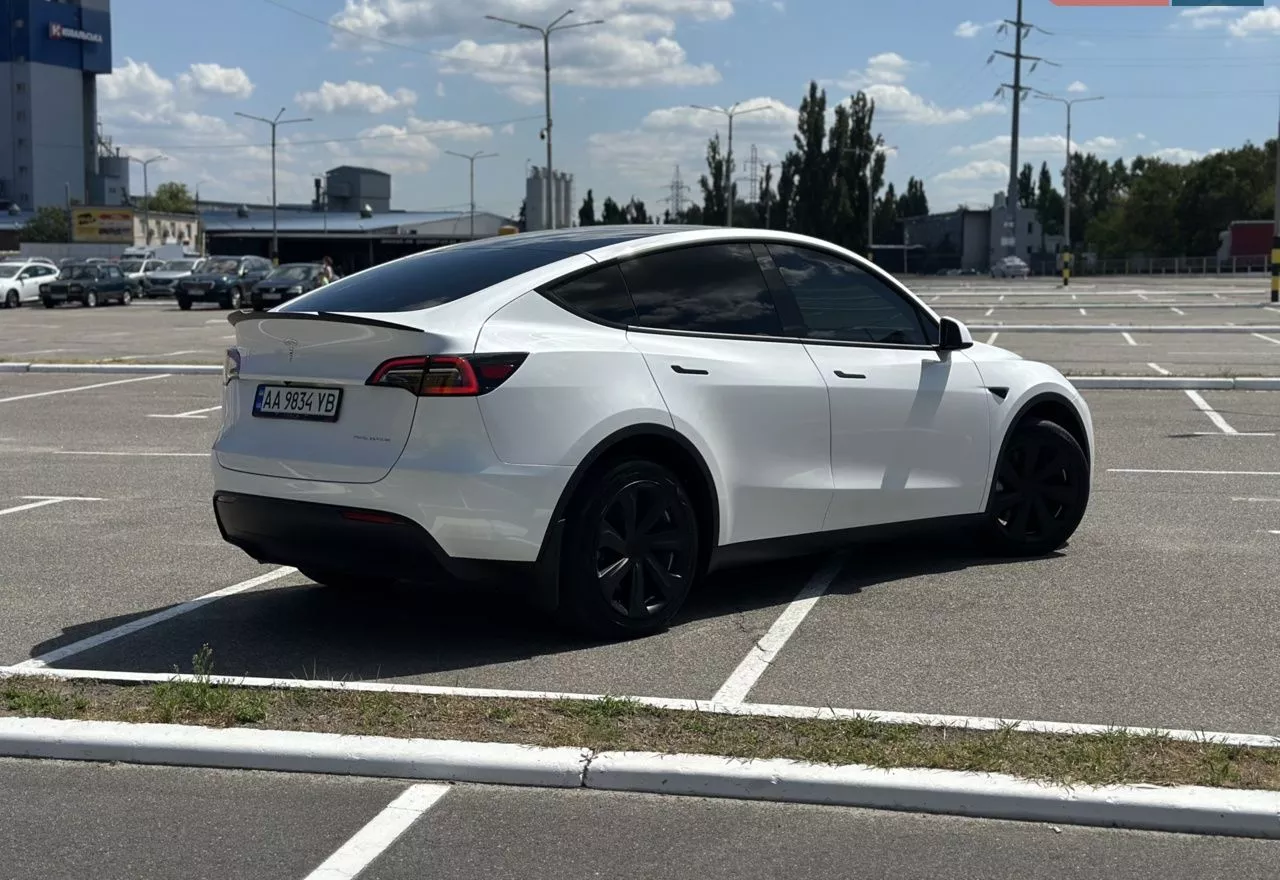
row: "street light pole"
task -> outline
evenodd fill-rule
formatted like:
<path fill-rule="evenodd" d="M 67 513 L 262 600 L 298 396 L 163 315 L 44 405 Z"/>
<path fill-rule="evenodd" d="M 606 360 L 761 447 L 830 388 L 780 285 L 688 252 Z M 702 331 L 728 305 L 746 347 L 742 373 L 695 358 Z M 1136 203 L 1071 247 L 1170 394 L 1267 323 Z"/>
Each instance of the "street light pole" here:
<path fill-rule="evenodd" d="M 161 153 L 146 160 L 142 160 L 131 156 L 129 160 L 139 163 L 142 167 L 144 178 L 144 220 L 143 225 L 144 245 L 149 245 L 150 241 L 149 210 L 149 190 L 148 169 L 150 164 L 168 159 L 169 158 Z"/>
<path fill-rule="evenodd" d="M 692 109 L 721 114 L 727 118 L 727 148 L 724 160 L 724 184 L 726 203 L 726 227 L 732 227 L 733 221 L 734 196 L 732 182 L 733 124 L 736 116 L 766 110 L 768 106 L 760 106 L 748 109 L 741 109 L 741 101 L 726 109 L 716 106 L 690 105 Z"/>
<path fill-rule="evenodd" d="M 1072 151 L 1071 128 L 1071 111 L 1074 104 L 1102 100 L 1105 96 L 1096 96 L 1085 98 L 1067 99 L 1037 91 L 1034 97 L 1063 104 L 1066 108 L 1066 166 L 1064 174 L 1064 247 L 1062 272 L 1063 286 L 1069 286 L 1071 263 L 1072 257 L 1071 252 L 1072 246 L 1070 221 L 1071 213 L 1071 182 L 1072 174 L 1071 165 Z"/>
<path fill-rule="evenodd" d="M 447 150 L 446 153 L 467 160 L 470 167 L 470 239 L 475 240 L 475 214 L 476 210 L 475 195 L 475 162 L 480 159 L 496 157 L 498 153 L 485 153 L 481 151 L 471 154 L 464 154 Z"/>
<path fill-rule="evenodd" d="M 277 164 L 276 160 L 277 140 L 277 128 L 281 125 L 310 122 L 311 118 L 303 118 L 281 119 L 285 111 L 283 106 L 274 118 L 259 117 L 235 111 L 235 115 L 254 121 L 262 122 L 268 125 L 271 131 L 271 163 L 272 197 L 272 239 L 271 258 L 274 264 L 278 264 L 279 259 L 278 250 L 277 184 Z"/>
<path fill-rule="evenodd" d="M 486 19 L 514 26 L 520 29 L 533 31 L 540 34 L 543 42 L 545 105 L 545 126 L 543 132 L 546 143 L 546 171 L 544 215 L 547 229 L 556 229 L 557 225 L 553 202 L 555 189 L 554 184 L 552 145 L 551 82 L 550 41 L 551 34 L 558 31 L 603 24 L 603 19 L 561 24 L 574 11 L 570 8 L 547 26 L 539 26 L 486 14 Z"/>

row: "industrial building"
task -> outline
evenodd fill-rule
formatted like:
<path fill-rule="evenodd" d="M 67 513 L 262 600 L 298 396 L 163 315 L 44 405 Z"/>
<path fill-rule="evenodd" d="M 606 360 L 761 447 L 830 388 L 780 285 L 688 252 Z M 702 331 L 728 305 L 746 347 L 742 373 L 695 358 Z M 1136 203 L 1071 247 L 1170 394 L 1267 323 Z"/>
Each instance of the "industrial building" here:
<path fill-rule="evenodd" d="M 46 205 L 87 204 L 119 204 L 123 199 L 118 163 L 108 163 L 109 175 L 102 175 L 98 133 L 97 77 L 112 73 L 110 0 L 0 0 L 0 25 L 8 34 L 0 43 L 0 207 L 18 206 L 23 211 Z M 124 185 L 127 189 L 127 159 L 123 159 L 125 171 Z"/>
<path fill-rule="evenodd" d="M 526 219 L 525 228 L 528 232 L 552 228 L 566 228 L 576 224 L 576 213 L 573 188 L 573 176 L 565 172 L 556 171 L 552 177 L 551 198 L 554 219 L 549 223 L 545 206 L 547 199 L 547 168 L 534 166 L 526 179 L 525 212 Z"/>
<path fill-rule="evenodd" d="M 1006 197 L 1005 193 L 994 193 L 993 207 L 977 209 L 962 207 L 955 211 L 903 218 L 905 240 L 918 248 L 919 256 L 912 256 L 914 270 L 927 273 L 950 269 L 987 271 L 1006 254 L 1000 243 L 1007 219 L 1005 208 Z M 1036 260 L 1037 255 L 1048 254 L 1050 263 L 1062 245 L 1063 237 L 1045 235 L 1034 207 L 1018 206 L 1015 230 L 1015 254 L 1034 266 L 1043 260 Z"/>

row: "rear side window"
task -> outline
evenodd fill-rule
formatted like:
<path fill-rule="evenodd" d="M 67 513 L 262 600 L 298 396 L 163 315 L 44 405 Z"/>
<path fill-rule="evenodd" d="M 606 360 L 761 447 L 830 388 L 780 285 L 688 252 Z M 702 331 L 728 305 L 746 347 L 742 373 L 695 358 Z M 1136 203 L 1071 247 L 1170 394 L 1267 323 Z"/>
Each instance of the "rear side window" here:
<path fill-rule="evenodd" d="M 903 296 L 857 265 L 839 257 L 816 250 L 788 245 L 769 244 L 768 249 L 784 281 L 793 294 L 810 338 L 896 345 L 930 345 L 919 311 Z"/>
<path fill-rule="evenodd" d="M 343 278 L 289 301 L 278 311 L 295 312 L 392 312 L 425 309 L 453 302 L 512 277 L 565 259 L 566 253 L 526 246 L 516 247 L 487 242 L 455 246 L 428 251 L 378 266 Z"/>
<path fill-rule="evenodd" d="M 782 336 L 784 332 L 771 293 L 750 245 L 746 243 L 724 243 L 683 248 L 645 255 L 622 263 L 621 268 L 636 309 L 635 326 L 659 329 L 743 335 Z"/>
<path fill-rule="evenodd" d="M 611 323 L 624 325 L 633 323 L 636 318 L 636 311 L 619 268 L 614 264 L 577 277 L 553 287 L 548 291 L 553 298 L 576 311 L 596 319 Z"/>

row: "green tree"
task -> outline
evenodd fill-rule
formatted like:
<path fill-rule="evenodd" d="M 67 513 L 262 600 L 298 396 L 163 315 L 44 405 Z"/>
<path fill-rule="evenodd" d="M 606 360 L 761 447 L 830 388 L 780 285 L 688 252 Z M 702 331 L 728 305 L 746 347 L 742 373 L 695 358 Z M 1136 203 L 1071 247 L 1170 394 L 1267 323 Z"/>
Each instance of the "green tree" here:
<path fill-rule="evenodd" d="M 908 180 L 905 191 L 899 199 L 898 208 L 898 215 L 903 218 L 927 215 L 929 211 L 929 205 L 923 182 L 911 176 Z"/>
<path fill-rule="evenodd" d="M 772 164 L 766 164 L 764 170 L 758 201 L 755 207 L 756 228 L 771 228 L 773 206 L 777 203 L 777 195 L 774 191 L 774 183 L 773 178 L 774 170 Z"/>
<path fill-rule="evenodd" d="M 824 213 L 827 195 L 831 185 L 830 164 L 825 145 L 827 102 L 825 90 L 820 90 L 815 80 L 811 81 L 808 93 L 800 104 L 797 125 L 798 131 L 794 138 L 796 159 L 795 166 L 794 202 L 790 207 L 792 227 L 796 232 L 823 237 L 829 228 Z"/>
<path fill-rule="evenodd" d="M 1052 174 L 1047 162 L 1043 162 L 1040 170 L 1038 183 L 1035 194 L 1036 198 L 1035 205 L 1037 220 L 1041 224 L 1042 234 L 1041 251 L 1045 250 L 1044 236 L 1056 236 L 1062 234 L 1063 215 L 1065 204 L 1062 194 L 1054 187 Z"/>
<path fill-rule="evenodd" d="M 186 184 L 173 181 L 168 181 L 158 185 L 156 189 L 146 201 L 149 211 L 169 213 L 194 213 L 194 200 L 188 189 Z"/>
<path fill-rule="evenodd" d="M 898 201 L 893 184 L 889 183 L 886 188 L 884 195 L 877 203 L 874 225 L 875 242 L 882 244 L 902 244 L 902 228 L 899 222 Z"/>
<path fill-rule="evenodd" d="M 1021 169 L 1017 180 L 1019 202 L 1021 207 L 1029 208 L 1036 206 L 1036 192 L 1033 166 L 1029 163 L 1025 163 Z"/>
<path fill-rule="evenodd" d="M 706 152 L 707 172 L 700 177 L 699 183 L 703 196 L 702 214 L 708 223 L 724 223 L 726 217 L 727 205 L 725 189 L 726 161 L 722 151 L 718 132 L 708 143 Z"/>
<path fill-rule="evenodd" d="M 591 226 L 596 224 L 596 220 L 594 198 L 592 189 L 588 189 L 588 192 L 578 213 L 580 226 Z"/>
<path fill-rule="evenodd" d="M 525 231 L 527 228 L 527 201 L 522 199 L 517 220 L 517 226 L 521 231 Z"/>
<path fill-rule="evenodd" d="M 57 243 L 65 243 L 71 240 L 70 218 L 67 209 L 53 206 L 45 206 L 37 209 L 34 215 L 26 221 L 19 231 L 19 239 L 24 242 Z"/>
<path fill-rule="evenodd" d="M 626 224 L 628 221 L 626 213 L 611 197 L 607 197 L 604 202 L 602 207 L 601 222 L 604 225 L 611 225 Z"/>
<path fill-rule="evenodd" d="M 644 202 L 637 199 L 633 196 L 624 210 L 626 217 L 626 222 L 633 224 L 649 224 L 651 220 L 647 212 Z"/>

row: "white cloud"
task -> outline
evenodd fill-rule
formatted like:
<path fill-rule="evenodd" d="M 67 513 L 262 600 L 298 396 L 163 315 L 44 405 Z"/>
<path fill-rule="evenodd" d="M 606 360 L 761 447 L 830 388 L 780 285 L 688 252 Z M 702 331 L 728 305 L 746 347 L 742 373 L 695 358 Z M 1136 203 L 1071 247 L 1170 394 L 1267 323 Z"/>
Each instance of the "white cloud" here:
<path fill-rule="evenodd" d="M 446 89 L 443 81 L 437 82 L 435 92 L 437 97 L 442 98 L 446 97 Z"/>
<path fill-rule="evenodd" d="M 593 134 L 588 140 L 588 153 L 593 166 L 632 181 L 652 184 L 670 179 L 676 165 L 680 166 L 686 184 L 696 190 L 698 175 L 705 173 L 707 141 L 719 131 L 725 149 L 726 121 L 723 114 L 686 107 L 660 108 L 647 114 L 636 129 Z M 796 110 L 772 97 L 758 97 L 742 102 L 739 107 L 754 111 L 737 115 L 734 126 L 736 178 L 741 191 L 745 192 L 750 145 L 755 144 L 761 162 L 776 164 L 791 146 L 791 135 L 796 125 Z"/>
<path fill-rule="evenodd" d="M 110 102 L 138 102 L 162 101 L 171 97 L 176 89 L 170 80 L 162 77 L 146 62 L 137 62 L 130 57 L 126 57 L 124 66 L 114 68 L 111 75 L 99 80 L 100 93 L 103 100 Z"/>
<path fill-rule="evenodd" d="M 1067 88 L 1068 93 L 1084 93 L 1088 91 L 1088 86 L 1081 81 L 1077 80 L 1071 83 Z"/>
<path fill-rule="evenodd" d="M 1047 134 L 1034 136 L 1022 135 L 1019 140 L 1020 161 L 1049 161 L 1053 165 L 1052 157 L 1065 157 L 1066 139 L 1064 135 Z M 953 146 L 948 151 L 948 155 L 987 158 L 1008 157 L 1011 139 L 1010 135 L 1000 135 L 975 144 Z M 1072 151 L 1109 155 L 1118 154 L 1123 142 L 1119 139 L 1107 136 L 1097 136 L 1082 142 L 1073 140 Z"/>
<path fill-rule="evenodd" d="M 303 110 L 330 113 L 355 114 L 379 114 L 394 110 L 406 109 L 417 103 L 417 93 L 403 87 L 390 94 L 380 85 L 351 80 L 344 83 L 335 83 L 325 80 L 317 90 L 297 93 L 295 100 Z"/>
<path fill-rule="evenodd" d="M 243 99 L 250 97 L 255 87 L 244 70 L 238 67 L 225 67 L 216 63 L 192 63 L 188 71 L 178 77 L 179 86 L 186 92 L 210 96 L 232 97 Z"/>
<path fill-rule="evenodd" d="M 471 76 L 499 87 L 516 100 L 531 103 L 541 99 L 543 48 L 541 38 L 507 25 L 484 20 L 486 14 L 534 24 L 548 24 L 565 10 L 558 0 L 473 0 L 463 3 L 456 0 L 345 0 L 344 8 L 330 19 L 336 30 L 335 46 L 375 52 L 379 46 L 357 35 L 392 41 L 456 39 L 454 46 L 443 51 L 442 73 Z M 720 73 L 712 63 L 691 61 L 675 36 L 678 20 L 717 21 L 729 18 L 734 12 L 734 0 L 584 0 L 566 22 L 604 20 L 602 25 L 569 29 L 556 34 L 556 81 L 573 86 L 612 88 L 709 85 L 720 81 Z"/>
<path fill-rule="evenodd" d="M 887 52 L 870 57 L 865 69 L 848 72 L 845 77 L 835 81 L 836 85 L 845 89 L 863 92 L 876 103 L 877 119 L 887 119 L 897 123 L 931 125 L 964 122 L 979 116 L 1005 113 L 1003 105 L 993 101 L 985 101 L 969 107 L 953 108 L 942 108 L 912 91 L 904 84 L 914 64 L 895 52 Z"/>
<path fill-rule="evenodd" d="M 981 23 L 965 20 L 956 27 L 954 31 L 954 36 L 966 39 L 970 39 L 975 37 L 985 30 L 993 28 L 1001 22 L 997 21 Z"/>
<path fill-rule="evenodd" d="M 1264 36 L 1280 36 L 1280 7 L 1272 5 L 1261 9 L 1254 9 L 1233 22 L 1227 27 L 1230 34 L 1237 37 Z"/>
<path fill-rule="evenodd" d="M 1188 148 L 1174 147 L 1167 147 L 1156 150 L 1148 155 L 1152 157 L 1176 164 L 1184 164 L 1201 159 L 1213 154 L 1222 152 L 1222 148 L 1215 148 L 1203 151 Z"/>
<path fill-rule="evenodd" d="M 935 175 L 933 180 L 941 182 L 960 182 L 993 181 L 1007 180 L 1009 172 L 1007 163 L 991 159 L 982 159 L 970 162 L 964 165 Z"/>

